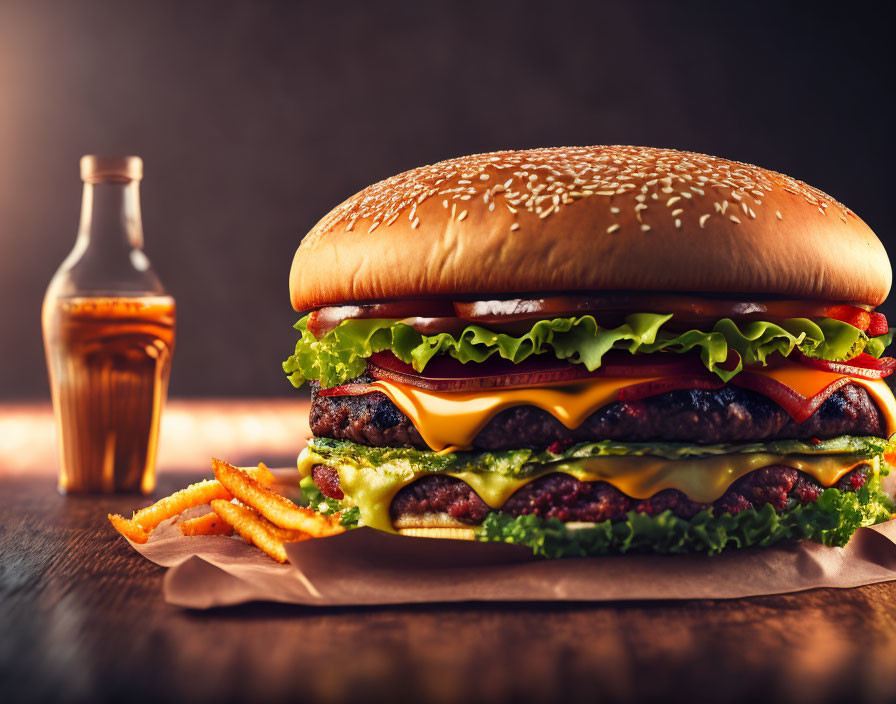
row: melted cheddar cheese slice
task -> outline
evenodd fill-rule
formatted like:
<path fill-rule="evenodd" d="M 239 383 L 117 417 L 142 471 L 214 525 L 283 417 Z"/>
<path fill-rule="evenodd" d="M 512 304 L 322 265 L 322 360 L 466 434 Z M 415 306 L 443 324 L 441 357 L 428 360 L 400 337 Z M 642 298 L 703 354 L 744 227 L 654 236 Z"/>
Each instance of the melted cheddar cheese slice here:
<path fill-rule="evenodd" d="M 396 382 L 381 380 L 372 382 L 369 386 L 385 394 L 412 422 L 430 448 L 436 451 L 470 448 L 475 437 L 496 413 L 515 406 L 535 406 L 551 414 L 567 428 L 574 429 L 583 423 L 587 417 L 604 406 L 617 400 L 617 391 L 628 386 L 657 380 L 658 377 L 633 378 L 605 377 L 581 382 L 535 387 L 486 389 L 463 392 L 438 392 Z M 808 399 L 814 396 L 845 375 L 794 366 L 766 370 L 750 370 L 781 382 Z M 850 378 L 850 382 L 866 389 L 879 408 L 885 420 L 888 436 L 896 432 L 896 399 L 884 381 Z"/>

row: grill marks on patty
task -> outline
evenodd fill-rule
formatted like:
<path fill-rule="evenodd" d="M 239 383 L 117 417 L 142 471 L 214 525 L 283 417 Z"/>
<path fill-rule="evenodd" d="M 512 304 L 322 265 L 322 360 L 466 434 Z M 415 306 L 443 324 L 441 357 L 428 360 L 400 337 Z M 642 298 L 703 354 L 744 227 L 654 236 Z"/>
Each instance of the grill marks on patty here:
<path fill-rule="evenodd" d="M 709 505 L 693 501 L 680 491 L 672 489 L 662 491 L 647 499 L 633 499 L 606 482 L 583 482 L 569 475 L 554 473 L 543 476 L 517 490 L 499 510 L 513 516 L 531 514 L 544 518 L 555 518 L 567 522 L 595 522 L 623 520 L 629 510 L 653 516 L 669 510 L 678 517 L 688 519 L 705 509 L 712 507 L 715 513 L 735 513 L 769 504 L 780 513 L 791 500 L 804 505 L 814 502 L 825 488 L 807 474 L 783 465 L 775 465 L 751 472 L 733 483 L 721 498 Z M 430 514 L 446 514 L 463 523 L 474 525 L 481 523 L 492 510 L 467 483 L 457 478 L 439 474 L 422 478 L 400 490 L 392 502 L 390 512 L 393 520 Z M 319 465 L 313 468 L 313 479 L 322 492 L 334 498 L 343 498 L 335 469 Z M 835 486 L 842 491 L 856 491 L 866 483 L 869 475 L 868 465 L 862 465 L 843 476 Z"/>
<path fill-rule="evenodd" d="M 496 450 L 526 447 L 543 448 L 555 443 L 564 444 L 605 439 L 634 442 L 647 441 L 710 443 L 752 442 L 775 439 L 804 439 L 833 437 L 846 434 L 884 436 L 882 415 L 864 388 L 848 384 L 830 396 L 808 420 L 797 424 L 781 407 L 759 393 L 729 385 L 717 390 L 685 390 L 669 392 L 639 401 L 611 403 L 597 410 L 578 428 L 570 430 L 547 412 L 532 406 L 520 406 L 504 410 L 493 417 L 472 442 L 476 450 Z M 406 446 L 428 449 L 414 425 L 384 394 L 377 392 L 361 396 L 317 396 L 318 384 L 313 381 L 310 425 L 314 436 L 348 440 L 370 446 Z"/>

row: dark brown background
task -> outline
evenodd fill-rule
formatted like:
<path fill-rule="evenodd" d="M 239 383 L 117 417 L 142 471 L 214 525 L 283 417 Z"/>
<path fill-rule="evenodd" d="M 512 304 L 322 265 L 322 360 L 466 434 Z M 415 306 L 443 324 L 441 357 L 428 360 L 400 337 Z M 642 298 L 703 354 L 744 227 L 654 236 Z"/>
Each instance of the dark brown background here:
<path fill-rule="evenodd" d="M 805 179 L 853 207 L 893 249 L 892 25 L 871 8 L 850 1 L 831 13 L 822 4 L 628 3 L 427 3 L 124 2 L 120 1 L 0 2 L 0 399 L 47 397 L 39 324 L 39 304 L 47 281 L 73 244 L 81 195 L 76 162 L 82 153 L 138 153 L 146 162 L 143 202 L 148 253 L 179 304 L 179 337 L 171 389 L 173 395 L 253 395 L 293 393 L 278 369 L 294 340 L 286 285 L 290 258 L 301 235 L 326 211 L 359 188 L 395 172 L 451 156 L 495 149 L 567 144 L 628 143 L 686 148 L 753 162 Z"/>

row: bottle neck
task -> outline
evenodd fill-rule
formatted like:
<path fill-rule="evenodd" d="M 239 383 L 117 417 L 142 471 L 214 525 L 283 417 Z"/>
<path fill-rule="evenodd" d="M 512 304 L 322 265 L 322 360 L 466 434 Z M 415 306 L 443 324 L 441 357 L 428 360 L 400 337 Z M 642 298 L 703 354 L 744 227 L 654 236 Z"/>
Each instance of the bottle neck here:
<path fill-rule="evenodd" d="M 84 183 L 81 216 L 76 247 L 80 249 L 88 246 L 115 247 L 124 247 L 128 249 L 143 249 L 143 233 L 139 194 L 139 180 L 123 183 Z"/>

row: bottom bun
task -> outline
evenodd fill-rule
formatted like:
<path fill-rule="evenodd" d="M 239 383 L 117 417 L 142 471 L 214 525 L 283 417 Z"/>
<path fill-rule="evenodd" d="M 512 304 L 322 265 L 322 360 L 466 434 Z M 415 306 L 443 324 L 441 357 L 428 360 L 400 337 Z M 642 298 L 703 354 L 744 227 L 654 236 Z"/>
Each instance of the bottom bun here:
<path fill-rule="evenodd" d="M 459 540 L 475 540 L 475 530 L 472 528 L 420 527 L 418 528 L 404 528 L 398 529 L 398 533 L 405 536 L 427 538 L 443 538 Z"/>

